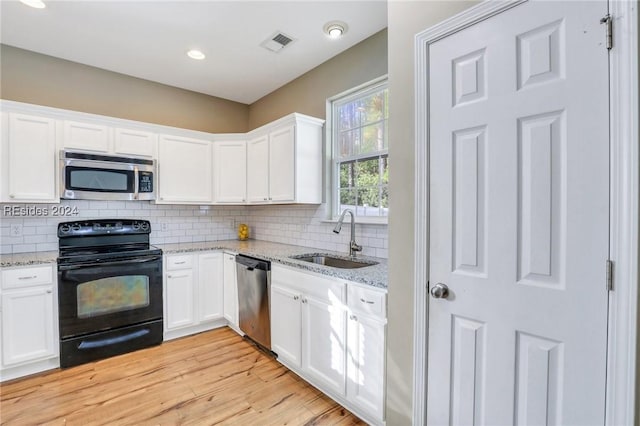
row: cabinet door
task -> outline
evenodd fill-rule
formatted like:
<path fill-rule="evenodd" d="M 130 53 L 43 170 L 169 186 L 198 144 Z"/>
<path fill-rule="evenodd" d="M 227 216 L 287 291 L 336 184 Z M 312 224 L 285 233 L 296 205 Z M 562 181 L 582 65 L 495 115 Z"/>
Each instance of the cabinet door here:
<path fill-rule="evenodd" d="M 116 128 L 114 132 L 114 152 L 117 154 L 141 156 L 152 158 L 154 157 L 157 137 L 154 133 L 139 130 L 135 130 L 120 128 Z"/>
<path fill-rule="evenodd" d="M 208 253 L 198 255 L 198 271 L 199 291 L 197 299 L 199 300 L 199 313 L 198 317 L 200 321 L 207 321 L 217 319 L 223 317 L 223 257 L 222 253 Z"/>
<path fill-rule="evenodd" d="M 165 281 L 166 288 L 165 295 L 165 329 L 168 330 L 191 325 L 195 322 L 194 303 L 194 282 L 192 270 L 180 270 L 167 273 Z"/>
<path fill-rule="evenodd" d="M 323 384 L 327 388 L 332 390 L 340 395 L 345 395 L 346 317 L 346 311 L 342 305 L 331 303 L 306 295 L 302 299 L 303 313 L 302 325 L 303 345 L 302 349 L 303 363 L 303 371 Z"/>
<path fill-rule="evenodd" d="M 10 113 L 9 118 L 6 145 L 3 149 L 7 154 L 4 170 L 3 181 L 5 178 L 8 186 L 3 186 L 3 200 L 9 202 L 21 201 L 34 202 L 58 202 L 56 167 L 56 141 L 55 120 L 47 118 L 15 113 Z"/>
<path fill-rule="evenodd" d="M 23 362 L 54 357 L 57 353 L 58 342 L 55 334 L 53 310 L 53 291 L 51 286 L 6 291 L 2 295 L 2 352 L 3 365 L 8 366 Z"/>
<path fill-rule="evenodd" d="M 214 171 L 215 175 L 214 182 L 214 202 L 221 203 L 243 203 L 246 201 L 247 181 L 247 150 L 245 141 L 221 141 L 214 143 Z"/>
<path fill-rule="evenodd" d="M 158 184 L 159 196 L 158 203 L 210 203 L 212 199 L 212 143 L 208 141 L 169 136 L 161 136 L 158 145 L 158 171 L 159 179 Z"/>
<path fill-rule="evenodd" d="M 224 316 L 229 322 L 231 324 L 237 327 L 238 325 L 238 311 L 237 288 L 237 281 L 235 255 L 224 253 Z"/>
<path fill-rule="evenodd" d="M 278 360 L 283 360 L 291 366 L 301 368 L 302 325 L 301 320 L 301 312 L 300 293 L 286 287 L 272 283 L 271 290 L 271 341 L 272 349 L 278 356 Z"/>
<path fill-rule="evenodd" d="M 109 129 L 107 126 L 94 124 L 71 121 L 64 121 L 64 135 L 63 139 L 65 148 L 86 150 L 100 152 L 109 152 Z"/>
<path fill-rule="evenodd" d="M 293 201 L 295 197 L 295 126 L 291 125 L 270 133 L 269 148 L 269 200 L 274 202 L 279 201 Z"/>
<path fill-rule="evenodd" d="M 263 203 L 268 202 L 269 198 L 269 137 L 267 135 L 248 141 L 247 146 L 247 198 L 249 202 L 256 203 Z"/>
<path fill-rule="evenodd" d="M 347 398 L 358 406 L 365 412 L 370 414 L 382 422 L 384 418 L 385 360 L 385 339 L 386 323 L 364 315 L 350 315 L 348 324 L 347 371 Z"/>

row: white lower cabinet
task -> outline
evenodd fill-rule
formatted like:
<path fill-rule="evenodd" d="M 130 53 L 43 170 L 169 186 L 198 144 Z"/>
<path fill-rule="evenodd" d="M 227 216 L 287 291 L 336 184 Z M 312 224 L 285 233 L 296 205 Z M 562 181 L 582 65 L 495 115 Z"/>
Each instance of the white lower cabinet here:
<path fill-rule="evenodd" d="M 346 312 L 339 299 L 305 294 L 302 301 L 302 328 L 303 342 L 302 346 L 303 368 L 307 374 L 317 382 L 322 384 L 324 389 L 329 389 L 340 395 L 344 395 L 345 391 L 346 318 Z"/>
<path fill-rule="evenodd" d="M 168 340 L 215 328 L 224 325 L 222 308 L 223 300 L 223 254 L 219 252 L 206 252 L 197 254 L 170 254 L 165 256 L 164 303 L 164 339 Z"/>
<path fill-rule="evenodd" d="M 198 255 L 198 287 L 200 292 L 199 297 L 199 321 L 209 321 L 223 318 L 223 253 L 206 253 Z"/>
<path fill-rule="evenodd" d="M 239 331 L 238 304 L 237 285 L 237 280 L 236 263 L 235 259 L 236 255 L 231 253 L 224 253 L 224 308 L 223 306 L 224 317 L 228 322 L 229 325 L 237 331 Z"/>
<path fill-rule="evenodd" d="M 365 420 L 378 424 L 384 422 L 385 414 L 386 331 L 387 320 L 386 315 L 386 290 L 378 289 L 355 283 L 347 282 L 347 295 L 349 315 L 347 337 L 347 399 L 356 413 L 364 413 L 368 416 Z"/>
<path fill-rule="evenodd" d="M 58 367 L 59 363 L 59 343 L 54 265 L 46 265 L 31 267 L 7 268 L 1 271 L 1 318 L 0 327 L 2 347 L 0 375 L 2 381 Z"/>
<path fill-rule="evenodd" d="M 285 284 L 281 285 L 279 281 L 274 282 L 273 277 L 279 275 L 272 269 L 279 270 L 275 265 L 272 265 L 271 306 L 271 334 L 272 350 L 278 354 L 278 359 L 282 361 L 286 359 L 286 363 L 289 367 L 296 368 L 301 368 L 302 364 L 302 313 L 300 297 L 300 291 L 294 288 L 290 288 Z"/>
<path fill-rule="evenodd" d="M 271 284 L 271 317 L 272 349 L 278 356 L 279 361 L 370 424 L 379 425 L 384 424 L 386 317 L 386 291 L 272 264 Z"/>

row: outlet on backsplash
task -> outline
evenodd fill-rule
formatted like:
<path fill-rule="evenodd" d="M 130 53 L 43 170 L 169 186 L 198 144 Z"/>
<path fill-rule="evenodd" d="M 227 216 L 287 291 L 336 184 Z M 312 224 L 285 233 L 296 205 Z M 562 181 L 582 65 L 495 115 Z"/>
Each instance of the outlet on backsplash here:
<path fill-rule="evenodd" d="M 160 225 L 160 229 L 163 233 L 164 232 L 168 231 L 169 225 L 168 227 L 168 223 L 161 223 Z"/>
<path fill-rule="evenodd" d="M 23 226 L 20 224 L 14 224 L 16 225 L 11 225 L 10 232 L 11 236 L 14 237 L 22 237 L 23 235 Z"/>

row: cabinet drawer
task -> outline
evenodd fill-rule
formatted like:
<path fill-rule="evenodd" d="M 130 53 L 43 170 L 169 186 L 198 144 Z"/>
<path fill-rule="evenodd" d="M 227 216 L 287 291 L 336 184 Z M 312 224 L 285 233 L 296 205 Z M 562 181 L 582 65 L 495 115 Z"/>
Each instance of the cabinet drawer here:
<path fill-rule="evenodd" d="M 2 289 L 25 287 L 37 285 L 50 284 L 53 282 L 53 266 L 43 266 L 39 267 L 23 268 L 2 270 Z"/>
<path fill-rule="evenodd" d="M 386 293 L 384 292 L 369 289 L 355 285 L 349 284 L 348 287 L 348 306 L 352 311 L 374 315 L 384 319 L 386 316 Z"/>
<path fill-rule="evenodd" d="M 169 271 L 173 270 L 188 269 L 192 268 L 193 264 L 193 255 L 189 254 L 184 255 L 174 255 L 166 256 L 166 269 Z"/>
<path fill-rule="evenodd" d="M 271 282 L 285 285 L 290 288 L 298 290 L 305 294 L 313 296 L 318 299 L 332 304 L 345 302 L 346 290 L 345 282 L 332 278 L 326 278 L 310 272 L 304 272 L 291 269 L 272 263 Z"/>

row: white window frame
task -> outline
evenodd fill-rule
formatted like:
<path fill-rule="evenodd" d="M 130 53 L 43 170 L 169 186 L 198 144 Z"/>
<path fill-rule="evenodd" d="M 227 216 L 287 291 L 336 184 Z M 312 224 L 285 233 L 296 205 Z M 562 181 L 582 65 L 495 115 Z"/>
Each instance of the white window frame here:
<path fill-rule="evenodd" d="M 369 93 L 373 93 L 381 89 L 388 89 L 388 76 L 384 75 L 377 78 L 333 96 L 327 99 L 326 108 L 326 146 L 327 157 L 326 174 L 330 177 L 326 195 L 329 215 L 328 221 L 336 221 L 341 212 L 338 211 L 340 205 L 339 198 L 339 168 L 335 160 L 336 146 L 336 130 L 333 125 L 333 121 L 336 105 L 347 103 L 353 100 L 361 97 Z M 380 224 L 384 225 L 388 224 L 388 215 L 386 216 L 355 216 L 356 223 L 375 224 Z M 348 161 L 372 157 L 375 155 L 368 154 L 350 157 Z M 388 155 L 388 146 L 386 150 L 378 151 L 376 155 Z"/>

